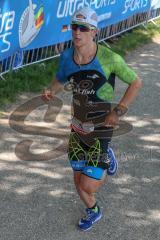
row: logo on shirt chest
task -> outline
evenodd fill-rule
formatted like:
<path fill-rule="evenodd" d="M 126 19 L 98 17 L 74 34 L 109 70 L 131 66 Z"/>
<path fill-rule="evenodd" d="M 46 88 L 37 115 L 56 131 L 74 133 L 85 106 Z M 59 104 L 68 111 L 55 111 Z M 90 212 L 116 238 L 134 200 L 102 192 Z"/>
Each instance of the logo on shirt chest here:
<path fill-rule="evenodd" d="M 78 82 L 76 82 L 73 76 L 69 79 L 69 81 L 70 89 L 72 89 L 73 93 L 76 93 L 84 95 L 91 95 L 95 94 L 96 91 L 94 90 L 93 85 L 94 85 L 92 81 L 90 80 L 81 80 Z"/>
<path fill-rule="evenodd" d="M 84 95 L 91 95 L 95 94 L 95 90 L 93 89 L 89 89 L 91 90 L 86 89 L 74 88 L 73 91 L 73 93 L 78 93 Z"/>

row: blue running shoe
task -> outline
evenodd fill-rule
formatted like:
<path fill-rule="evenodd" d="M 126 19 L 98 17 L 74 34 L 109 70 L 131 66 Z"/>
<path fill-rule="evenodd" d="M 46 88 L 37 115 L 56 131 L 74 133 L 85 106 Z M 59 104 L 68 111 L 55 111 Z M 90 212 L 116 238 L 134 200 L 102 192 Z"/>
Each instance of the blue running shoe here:
<path fill-rule="evenodd" d="M 113 148 L 109 148 L 108 151 L 108 157 L 110 161 L 109 166 L 109 168 L 107 170 L 107 174 L 109 175 L 113 175 L 117 172 L 118 168 L 118 162 L 116 158 L 112 149 Z"/>
<path fill-rule="evenodd" d="M 99 211 L 96 213 L 92 210 L 87 208 L 86 210 L 87 214 L 84 218 L 80 219 L 79 224 L 78 222 L 78 227 L 83 231 L 87 231 L 91 229 L 94 223 L 95 223 L 100 220 L 102 216 L 102 213 L 99 207 Z"/>

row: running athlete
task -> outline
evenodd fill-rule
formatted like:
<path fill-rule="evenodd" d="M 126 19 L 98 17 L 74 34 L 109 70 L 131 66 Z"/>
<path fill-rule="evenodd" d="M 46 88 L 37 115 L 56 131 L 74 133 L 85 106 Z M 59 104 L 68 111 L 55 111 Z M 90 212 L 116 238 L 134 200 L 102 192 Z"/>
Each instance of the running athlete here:
<path fill-rule="evenodd" d="M 57 92 L 65 88 L 71 88 L 73 96 L 73 104 L 71 131 L 68 150 L 68 155 L 73 171 L 75 187 L 81 199 L 84 203 L 86 207 L 86 216 L 79 221 L 78 226 L 81 230 L 86 231 L 92 228 L 92 225 L 102 218 L 102 212 L 95 199 L 95 194 L 106 180 L 106 175 L 111 175 L 115 173 L 117 168 L 117 162 L 113 152 L 109 145 L 114 127 L 119 121 L 119 117 L 124 114 L 135 98 L 141 86 L 141 81 L 135 73 L 125 62 L 120 56 L 109 49 L 95 42 L 94 40 L 97 33 L 97 26 L 98 22 L 96 12 L 89 7 L 85 7 L 76 11 L 72 18 L 71 26 L 74 46 L 64 51 L 61 55 L 59 69 L 50 90 L 44 90 L 43 97 L 47 100 L 51 100 Z M 114 93 L 114 87 L 115 75 L 129 86 L 128 87 L 119 103 L 116 107 L 112 108 L 111 103 Z"/>

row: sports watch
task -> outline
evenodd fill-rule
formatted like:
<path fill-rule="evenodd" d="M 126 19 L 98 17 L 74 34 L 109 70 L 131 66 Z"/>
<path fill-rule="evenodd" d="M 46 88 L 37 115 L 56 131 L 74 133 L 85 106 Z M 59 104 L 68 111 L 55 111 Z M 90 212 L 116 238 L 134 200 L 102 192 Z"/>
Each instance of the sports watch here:
<path fill-rule="evenodd" d="M 125 114 L 128 110 L 129 109 L 125 106 L 119 104 L 119 105 L 116 106 L 113 110 L 116 114 L 118 117 L 119 117 Z"/>

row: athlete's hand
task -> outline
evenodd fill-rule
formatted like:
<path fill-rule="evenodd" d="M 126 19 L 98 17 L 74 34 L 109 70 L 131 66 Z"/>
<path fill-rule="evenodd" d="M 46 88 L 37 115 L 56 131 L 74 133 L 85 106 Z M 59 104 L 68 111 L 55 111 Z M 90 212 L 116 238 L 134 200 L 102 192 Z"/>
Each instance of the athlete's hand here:
<path fill-rule="evenodd" d="M 42 99 L 42 100 L 47 101 L 53 100 L 55 95 L 54 91 L 53 91 L 49 89 L 44 89 L 42 93 L 42 97 L 41 95 Z"/>
<path fill-rule="evenodd" d="M 105 126 L 112 127 L 116 127 L 114 126 L 118 125 L 119 121 L 119 117 L 117 115 L 113 110 L 109 115 L 108 114 L 105 120 Z"/>

